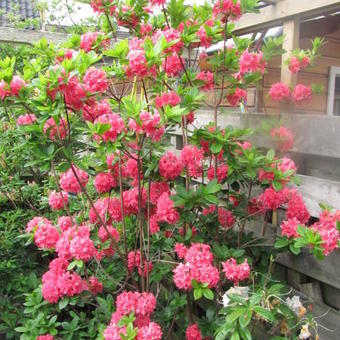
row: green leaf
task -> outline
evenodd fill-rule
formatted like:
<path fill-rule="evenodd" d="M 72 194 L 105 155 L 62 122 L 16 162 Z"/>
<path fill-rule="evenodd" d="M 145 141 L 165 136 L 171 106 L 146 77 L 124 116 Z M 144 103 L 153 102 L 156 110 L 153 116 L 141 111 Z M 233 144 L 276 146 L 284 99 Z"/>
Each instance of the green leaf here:
<path fill-rule="evenodd" d="M 203 295 L 206 299 L 211 300 L 215 299 L 214 298 L 214 294 L 212 290 L 210 289 L 204 289 L 203 291 Z"/>
<path fill-rule="evenodd" d="M 243 329 L 247 327 L 251 320 L 252 314 L 251 310 L 247 310 L 239 319 L 239 323 L 241 327 L 242 329 L 243 327 Z"/>
<path fill-rule="evenodd" d="M 286 238 L 282 238 L 284 237 L 277 239 L 274 246 L 278 249 L 287 247 L 289 244 L 289 240 Z"/>
<path fill-rule="evenodd" d="M 68 304 L 69 302 L 69 298 L 67 297 L 59 301 L 58 306 L 60 309 L 61 310 L 65 308 Z"/>
<path fill-rule="evenodd" d="M 240 338 L 239 334 L 237 330 L 235 330 L 230 339 L 231 340 L 240 340 Z"/>
<path fill-rule="evenodd" d="M 211 152 L 214 154 L 219 154 L 222 149 L 222 144 L 217 143 L 213 143 L 210 148 Z"/>
<path fill-rule="evenodd" d="M 258 315 L 267 320 L 273 322 L 275 321 L 275 319 L 272 313 L 268 310 L 264 308 L 259 306 L 256 306 L 252 308 Z"/>
<path fill-rule="evenodd" d="M 202 289 L 200 288 L 195 288 L 193 292 L 194 294 L 194 298 L 195 300 L 199 300 L 202 296 Z"/>
<path fill-rule="evenodd" d="M 272 147 L 269 151 L 268 149 L 267 155 L 267 159 L 270 161 L 272 161 L 274 159 L 275 155 L 275 151 Z"/>

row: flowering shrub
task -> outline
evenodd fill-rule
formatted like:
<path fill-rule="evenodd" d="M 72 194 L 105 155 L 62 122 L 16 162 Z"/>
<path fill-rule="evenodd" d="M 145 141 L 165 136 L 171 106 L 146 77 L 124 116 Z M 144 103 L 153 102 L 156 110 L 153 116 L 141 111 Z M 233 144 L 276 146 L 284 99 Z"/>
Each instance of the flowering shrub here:
<path fill-rule="evenodd" d="M 27 223 L 27 238 L 49 256 L 49 269 L 42 275 L 41 286 L 32 295 L 42 306 L 56 310 L 58 315 L 43 314 L 49 326 L 32 329 L 27 326 L 17 328 L 27 338 L 50 338 L 54 336 L 82 337 L 81 327 L 63 325 L 61 311 L 68 307 L 76 325 L 85 312 L 77 314 L 71 308 L 83 308 L 97 317 L 91 324 L 92 339 L 99 334 L 107 340 L 126 339 L 161 339 L 163 334 L 185 338 L 251 339 L 250 327 L 263 322 L 274 329 L 280 321 L 290 325 L 292 337 L 299 325 L 308 326 L 308 319 L 300 320 L 279 308 L 285 303 L 275 299 L 284 287 L 269 283 L 272 272 L 259 263 L 260 245 L 246 233 L 247 223 L 262 216 L 265 221 L 280 208 L 287 208 L 286 219 L 282 224 L 282 237 L 278 238 L 274 252 L 289 250 L 296 254 L 307 246 L 320 259 L 339 247 L 339 212 L 325 211 L 318 222 L 308 225 L 310 215 L 299 193 L 289 185 L 296 173 L 296 165 L 289 158 L 276 156 L 273 149 L 265 154 L 249 142 L 251 131 L 219 127 L 217 114 L 224 95 L 232 106 L 246 104 L 247 88 L 261 78 L 268 62 L 280 40 L 265 44 L 262 51 L 253 51 L 249 39 L 235 39 L 235 46 L 226 48 L 226 41 L 233 27 L 229 23 L 236 20 L 246 11 L 251 11 L 256 1 L 221 0 L 212 5 L 189 7 L 182 1 L 94 1 L 90 5 L 100 16 L 102 32 L 90 32 L 72 38 L 61 48 L 42 41 L 35 46 L 40 58 L 27 64 L 20 75 L 13 72 L 15 60 L 8 58 L 2 62 L 1 101 L 17 118 L 18 131 L 24 136 L 25 148 L 31 150 L 34 160 L 53 182 L 54 190 L 49 193 L 48 202 L 56 217 L 36 216 Z M 190 130 L 187 125 L 194 122 L 194 114 L 204 103 L 204 91 L 217 90 L 211 124 Z M 292 91 L 280 83 L 270 91 L 276 101 L 291 97 L 297 102 L 311 98 L 311 91 L 301 84 Z M 293 134 L 282 126 L 271 133 L 281 153 L 293 147 Z M 197 70 L 200 51 L 204 57 L 207 48 L 222 41 L 225 47 L 210 57 L 213 72 Z M 167 133 L 178 128 L 182 131 L 183 149 L 179 152 L 168 150 Z M 117 41 L 117 25 L 129 29 L 133 39 Z M 204 298 L 209 306 L 203 314 L 197 304 Z M 105 56 L 113 59 L 102 68 L 97 63 Z M 98 316 L 98 305 L 105 309 L 105 318 Z M 251 288 L 243 294 L 242 286 L 251 283 Z M 255 196 L 253 187 L 259 187 L 263 192 Z M 267 281 L 259 279 L 262 273 L 267 271 Z M 132 91 L 127 90 L 126 82 L 132 83 Z M 197 58 L 188 58 L 195 52 Z"/>

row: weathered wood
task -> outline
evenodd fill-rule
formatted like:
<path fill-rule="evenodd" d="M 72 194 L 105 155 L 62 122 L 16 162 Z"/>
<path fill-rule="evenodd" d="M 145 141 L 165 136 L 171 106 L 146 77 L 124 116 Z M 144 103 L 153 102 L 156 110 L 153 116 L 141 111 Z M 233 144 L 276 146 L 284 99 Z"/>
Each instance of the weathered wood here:
<path fill-rule="evenodd" d="M 289 268 L 304 274 L 317 280 L 328 284 L 333 287 L 340 289 L 340 268 L 339 264 L 340 258 L 340 251 L 335 251 L 325 258 L 325 260 L 321 261 L 315 259 L 313 254 L 310 254 L 309 249 L 304 249 L 302 253 L 297 256 L 290 253 L 283 253 L 277 256 L 277 262 Z"/>
<path fill-rule="evenodd" d="M 236 21 L 234 33 L 237 34 L 244 34 L 262 30 L 262 29 L 281 25 L 286 19 L 300 14 L 301 18 L 315 16 L 322 14 L 328 11 L 334 11 L 340 8 L 340 1 L 334 0 L 282 0 L 271 6 L 268 6 L 261 9 L 259 14 L 253 13 L 244 14 L 237 23 Z"/>

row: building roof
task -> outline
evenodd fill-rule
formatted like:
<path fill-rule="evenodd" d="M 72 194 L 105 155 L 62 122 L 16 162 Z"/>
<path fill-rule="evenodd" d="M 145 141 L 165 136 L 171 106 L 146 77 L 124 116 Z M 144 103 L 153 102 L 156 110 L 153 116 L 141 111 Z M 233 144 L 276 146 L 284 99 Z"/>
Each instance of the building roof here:
<path fill-rule="evenodd" d="M 15 18 L 20 21 L 24 21 L 26 19 L 30 19 L 39 18 L 40 14 L 35 8 L 34 4 L 34 0 L 0 0 L 0 26 L 13 26 L 13 23 L 9 20 L 9 16 L 13 16 Z M 31 28 L 30 26 L 26 28 Z"/>

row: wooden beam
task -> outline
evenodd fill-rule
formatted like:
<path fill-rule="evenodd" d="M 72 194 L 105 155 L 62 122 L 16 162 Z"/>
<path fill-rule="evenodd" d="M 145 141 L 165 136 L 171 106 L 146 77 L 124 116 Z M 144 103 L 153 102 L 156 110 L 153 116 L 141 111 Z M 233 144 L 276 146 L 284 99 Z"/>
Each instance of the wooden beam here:
<path fill-rule="evenodd" d="M 256 30 L 282 25 L 283 22 L 294 16 L 300 16 L 302 19 L 306 17 L 316 16 L 324 13 L 324 12 L 340 10 L 340 0 L 282 0 L 276 2 L 274 5 L 265 7 L 260 9 L 260 13 L 247 13 L 243 15 L 239 21 L 235 23 L 234 33 L 238 35 L 250 33 Z"/>
<path fill-rule="evenodd" d="M 281 70 L 281 81 L 286 84 L 291 88 L 294 88 L 297 82 L 297 75 L 291 73 L 287 64 L 287 61 L 291 55 L 291 51 L 299 47 L 300 33 L 300 18 L 296 16 L 291 19 L 284 22 L 283 25 L 283 33 L 284 37 L 283 48 L 286 52 L 282 55 Z M 293 104 L 285 102 L 280 107 L 281 112 L 293 112 Z"/>

